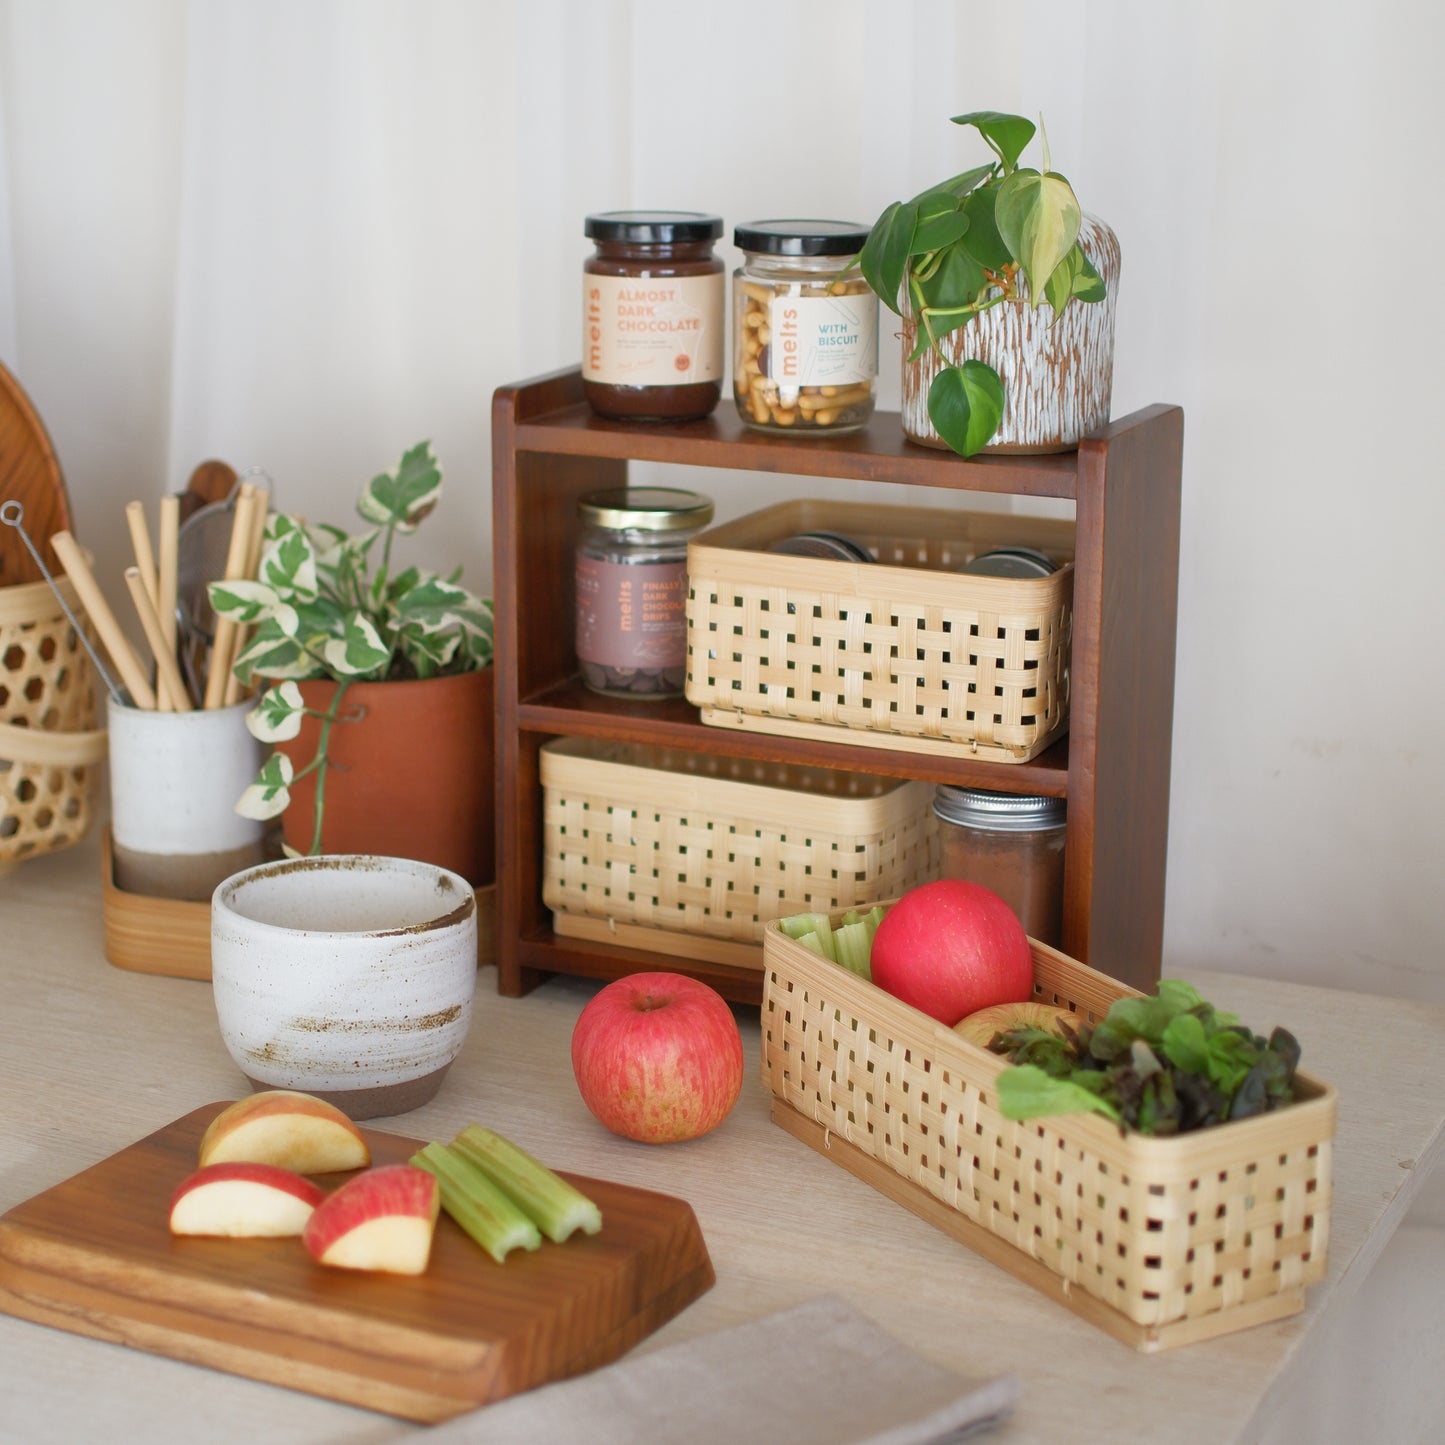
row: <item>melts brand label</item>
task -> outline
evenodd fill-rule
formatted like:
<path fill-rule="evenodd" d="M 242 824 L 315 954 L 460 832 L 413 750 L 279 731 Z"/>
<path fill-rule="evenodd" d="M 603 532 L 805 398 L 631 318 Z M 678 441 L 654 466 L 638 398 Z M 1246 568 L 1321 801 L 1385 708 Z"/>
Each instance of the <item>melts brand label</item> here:
<path fill-rule="evenodd" d="M 716 381 L 722 378 L 724 346 L 724 276 L 719 273 L 701 276 L 652 278 L 584 274 L 583 378 L 598 383 L 627 386 L 681 386 Z"/>
<path fill-rule="evenodd" d="M 769 304 L 768 376 L 784 391 L 805 386 L 844 385 L 870 381 L 877 372 L 877 304 L 871 293 L 817 297 L 778 295 Z"/>
<path fill-rule="evenodd" d="M 576 646 L 579 659 L 609 667 L 659 669 L 682 665 L 686 659 L 686 569 L 683 563 L 627 564 L 579 556 L 576 566 L 577 607 Z"/>

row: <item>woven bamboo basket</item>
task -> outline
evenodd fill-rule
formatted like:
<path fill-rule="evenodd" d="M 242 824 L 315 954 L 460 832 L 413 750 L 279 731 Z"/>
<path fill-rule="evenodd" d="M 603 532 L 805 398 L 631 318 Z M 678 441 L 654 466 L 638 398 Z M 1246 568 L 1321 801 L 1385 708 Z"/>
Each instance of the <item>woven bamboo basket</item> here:
<path fill-rule="evenodd" d="M 48 584 L 35 582 L 0 588 L 0 868 L 73 844 L 85 835 L 93 820 L 97 767 L 107 752 L 106 732 L 95 729 L 96 697 L 93 669 L 83 645 Z M 77 617 L 82 609 L 68 578 L 58 573 L 57 584 Z"/>
<path fill-rule="evenodd" d="M 1007 1062 L 790 939 L 774 925 L 765 929 L 761 1068 L 777 1123 L 898 1202 L 1139 1351 L 1153 1352 L 1283 1317 L 1303 1309 L 1306 1286 L 1324 1276 L 1328 1244 L 1336 1099 L 1334 1089 L 1305 1074 L 1297 1075 L 1296 1101 L 1284 1109 L 1169 1139 L 1126 1133 L 1096 1115 L 1066 1115 L 1015 1123 L 997 1112 L 995 1085 Z M 1090 1019 L 1101 1018 L 1115 998 L 1136 992 L 1054 950 L 1034 942 L 1035 997 Z"/>
<path fill-rule="evenodd" d="M 713 529 L 688 544 L 688 697 L 709 725 L 834 742 L 1016 763 L 1030 760 L 1059 736 L 1067 722 L 1073 589 L 1073 523 L 1020 515 L 805 501 L 788 502 Z M 980 553 L 1008 543 L 1035 547 L 1060 565 L 1041 579 L 964 575 L 957 570 Z M 863 543 L 877 560 L 869 564 L 769 553 L 771 542 L 819 528 L 845 533 Z"/>
<path fill-rule="evenodd" d="M 541 748 L 540 777 L 543 788 L 543 901 L 553 910 L 555 932 L 680 956 L 760 969 L 763 923 L 801 911 L 833 912 L 910 888 L 935 876 L 939 860 L 930 783 L 569 738 L 548 743 Z"/>

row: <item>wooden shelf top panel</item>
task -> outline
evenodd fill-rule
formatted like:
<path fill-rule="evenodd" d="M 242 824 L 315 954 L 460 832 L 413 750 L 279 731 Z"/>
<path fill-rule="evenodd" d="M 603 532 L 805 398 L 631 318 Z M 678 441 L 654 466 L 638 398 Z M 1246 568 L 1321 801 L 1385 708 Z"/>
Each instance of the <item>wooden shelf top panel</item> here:
<path fill-rule="evenodd" d="M 611 698 L 592 692 L 576 676 L 522 701 L 516 719 L 521 730 L 550 735 L 618 739 L 688 751 L 900 777 L 925 776 L 936 782 L 1015 794 L 1064 798 L 1068 792 L 1068 738 L 1064 737 L 1028 763 L 1012 764 L 880 748 L 818 742 L 706 726 L 700 722 L 697 709 L 682 699 L 666 699 L 643 703 Z"/>
<path fill-rule="evenodd" d="M 592 456 L 867 481 L 881 481 L 967 491 L 1074 498 L 1078 458 L 1075 452 L 1035 456 L 1005 456 L 968 460 L 905 440 L 897 413 L 878 412 L 862 430 L 846 436 L 832 437 L 759 432 L 743 425 L 732 400 L 724 399 L 711 417 L 687 423 L 623 423 L 597 417 L 583 401 L 518 420 L 514 441 L 518 451 Z"/>

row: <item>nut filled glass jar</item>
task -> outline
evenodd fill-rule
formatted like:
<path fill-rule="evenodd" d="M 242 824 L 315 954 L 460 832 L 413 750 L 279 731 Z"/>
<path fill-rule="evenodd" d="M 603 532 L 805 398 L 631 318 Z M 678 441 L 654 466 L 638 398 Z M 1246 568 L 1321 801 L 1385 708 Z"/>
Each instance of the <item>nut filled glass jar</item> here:
<path fill-rule="evenodd" d="M 734 243 L 744 251 L 744 264 L 733 274 L 734 328 L 733 388 L 740 418 L 756 429 L 835 434 L 858 430 L 872 414 L 877 370 L 878 300 L 852 264 L 870 230 L 855 223 L 814 220 L 759 221 L 735 228 Z"/>
<path fill-rule="evenodd" d="M 585 395 L 593 411 L 608 418 L 643 421 L 699 419 L 710 414 L 720 400 L 724 373 L 725 267 L 713 248 L 724 227 L 720 217 L 701 213 L 662 211 L 618 211 L 587 216 L 584 233 L 595 242 L 595 253 L 584 263 L 582 376 Z"/>
<path fill-rule="evenodd" d="M 586 686 L 602 694 L 639 700 L 683 695 L 686 677 L 687 542 L 711 521 L 715 507 L 709 498 L 681 488 L 649 487 L 601 491 L 583 496 L 577 506 L 583 529 L 576 546 L 576 652 Z"/>
<path fill-rule="evenodd" d="M 1063 799 L 1010 795 L 942 785 L 935 790 L 933 809 L 940 822 L 940 875 L 978 883 L 1000 895 L 1015 911 L 1029 936 L 1056 948 L 1061 945 L 1063 900 L 1066 805 Z"/>

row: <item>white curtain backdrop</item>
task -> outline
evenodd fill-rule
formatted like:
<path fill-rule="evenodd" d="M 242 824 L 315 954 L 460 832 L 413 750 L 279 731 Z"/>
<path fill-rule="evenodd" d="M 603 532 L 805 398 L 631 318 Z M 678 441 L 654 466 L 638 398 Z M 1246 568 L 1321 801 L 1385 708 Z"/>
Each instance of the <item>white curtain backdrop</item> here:
<path fill-rule="evenodd" d="M 1445 933 L 1436 897 L 1442 862 L 1442 473 L 1437 441 L 1443 303 L 1430 261 L 1445 218 L 1436 170 L 1444 110 L 1435 72 L 1445 27 L 1432 3 L 1320 3 L 950 3 L 946 0 L 786 0 L 721 7 L 636 0 L 0 0 L 0 352 L 49 424 L 85 541 L 113 589 L 126 562 L 123 502 L 176 490 L 206 457 L 266 467 L 285 509 L 346 523 L 358 484 L 419 438 L 432 438 L 449 480 L 441 512 L 412 555 L 490 587 L 489 402 L 497 385 L 576 362 L 583 216 L 592 210 L 644 205 L 715 210 L 728 222 L 805 214 L 870 221 L 884 205 L 978 158 L 949 115 L 980 107 L 1044 114 L 1055 163 L 1122 240 L 1114 414 L 1163 400 L 1186 407 L 1186 455 L 1166 959 L 1171 974 L 1218 967 L 1445 1002 Z M 757 504 L 764 482 L 708 476 L 724 516 Z M 881 400 L 897 407 L 896 340 L 887 338 Z"/>

